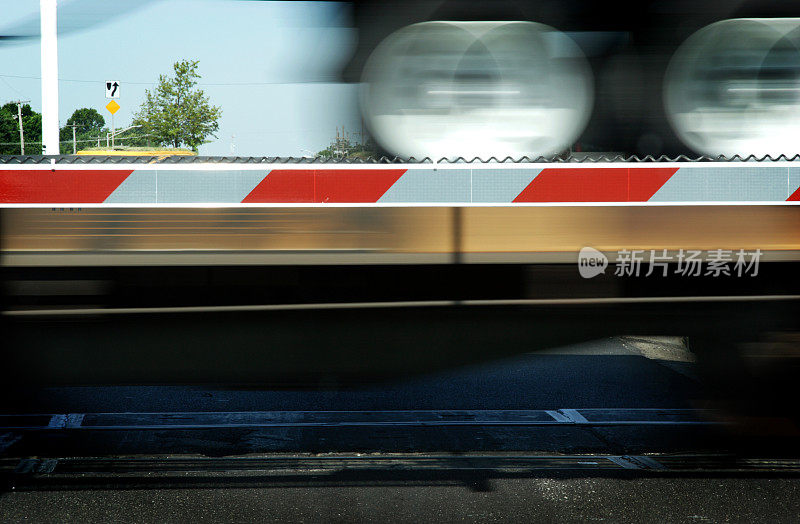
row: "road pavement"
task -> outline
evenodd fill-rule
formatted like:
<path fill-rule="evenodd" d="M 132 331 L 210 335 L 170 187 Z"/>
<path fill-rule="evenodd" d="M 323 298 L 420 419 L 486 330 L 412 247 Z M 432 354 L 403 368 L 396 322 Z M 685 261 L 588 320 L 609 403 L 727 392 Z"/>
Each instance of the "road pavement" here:
<path fill-rule="evenodd" d="M 626 467 L 637 458 L 747 453 L 771 456 L 797 439 L 791 435 L 765 441 L 759 436 L 742 447 L 735 429 L 703 424 L 686 426 L 431 427 L 237 428 L 174 431 L 156 430 L 6 432 L 3 461 L 17 468 L 0 497 L 0 514 L 5 521 L 284 521 L 291 522 L 512 520 L 717 522 L 754 520 L 789 521 L 800 519 L 799 462 L 782 462 L 782 470 L 772 466 L 755 470 L 737 467 L 694 470 L 692 464 L 679 471 Z M 475 411 L 647 408 L 697 409 L 709 407 L 714 394 L 702 383 L 692 355 L 678 339 L 616 337 L 378 384 L 340 385 L 331 380 L 311 389 L 137 386 L 37 388 L 4 399 L 2 413 L 248 412 L 391 411 L 404 410 Z M 296 455 L 301 462 L 290 467 L 240 466 L 250 460 L 283 460 Z M 318 462 L 323 457 L 343 461 L 327 470 Z M 23 471 L 25 460 L 39 468 L 34 476 Z M 502 466 L 509 459 L 527 461 L 529 466 Z M 183 469 L 164 466 L 171 460 L 179 460 Z M 100 457 L 74 463 L 67 457 Z M 429 460 L 440 460 L 440 467 L 430 467 Z"/>

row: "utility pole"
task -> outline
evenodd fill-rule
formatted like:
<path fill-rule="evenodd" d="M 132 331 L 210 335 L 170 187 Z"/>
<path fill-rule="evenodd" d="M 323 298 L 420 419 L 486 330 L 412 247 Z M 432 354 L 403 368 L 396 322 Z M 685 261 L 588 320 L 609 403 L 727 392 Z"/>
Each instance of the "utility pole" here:
<path fill-rule="evenodd" d="M 71 127 L 72 129 L 73 152 L 74 156 L 77 152 L 76 131 L 77 124 L 68 125 L 70 124 L 68 124 L 64 126 L 67 127 Z"/>
<path fill-rule="evenodd" d="M 22 107 L 22 102 L 18 101 L 17 103 L 18 109 L 18 120 L 20 137 L 20 141 L 21 155 L 23 156 L 25 155 L 24 148 L 24 133 L 22 115 L 21 109 Z"/>
<path fill-rule="evenodd" d="M 18 111 L 17 118 L 19 126 L 20 141 L 21 155 L 25 155 L 24 144 L 24 135 L 22 115 L 22 105 L 31 102 L 29 101 L 24 101 L 18 100 L 20 101 L 11 101 L 18 106 Z"/>

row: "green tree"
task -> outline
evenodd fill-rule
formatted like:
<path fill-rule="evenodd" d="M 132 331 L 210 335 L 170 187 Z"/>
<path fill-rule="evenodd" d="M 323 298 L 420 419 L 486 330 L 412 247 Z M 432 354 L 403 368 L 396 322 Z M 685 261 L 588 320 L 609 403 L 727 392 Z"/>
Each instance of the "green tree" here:
<path fill-rule="evenodd" d="M 77 150 L 84 149 L 95 144 L 98 136 L 104 144 L 105 134 L 106 136 L 105 122 L 104 118 L 99 112 L 92 108 L 81 108 L 74 111 L 67 121 L 65 127 L 61 128 L 60 133 L 60 150 L 62 154 L 71 154 L 73 150 L 72 144 L 73 134 L 71 126 L 75 125 L 75 135 L 77 142 Z"/>
<path fill-rule="evenodd" d="M 5 104 L 0 110 L 0 154 L 20 154 L 18 126 L 14 116 L 16 116 L 16 108 L 15 104 L 13 113 L 7 109 L 11 104 Z"/>
<path fill-rule="evenodd" d="M 146 90 L 145 100 L 139 110 L 134 116 L 133 124 L 142 126 L 143 133 L 151 135 L 154 142 L 163 145 L 170 145 L 176 148 L 185 145 L 196 151 L 199 146 L 208 142 L 207 138 L 218 131 L 221 108 L 212 105 L 202 90 L 195 87 L 200 76 L 197 71 L 199 61 L 182 60 L 173 64 L 175 76 L 171 78 L 160 74 L 158 84 L 154 91 Z"/>
<path fill-rule="evenodd" d="M 0 108 L 0 154 L 7 154 L 16 155 L 20 154 L 19 125 L 17 119 L 18 109 L 16 103 L 7 103 Z M 41 135 L 42 129 L 41 114 L 33 111 L 29 104 L 24 104 L 22 108 L 22 117 L 25 142 L 25 154 L 41 154 Z"/>
<path fill-rule="evenodd" d="M 88 133 L 97 136 L 105 125 L 105 119 L 98 111 L 93 108 L 81 108 L 74 111 L 72 115 L 67 121 L 67 125 L 76 125 L 76 131 L 82 133 Z"/>

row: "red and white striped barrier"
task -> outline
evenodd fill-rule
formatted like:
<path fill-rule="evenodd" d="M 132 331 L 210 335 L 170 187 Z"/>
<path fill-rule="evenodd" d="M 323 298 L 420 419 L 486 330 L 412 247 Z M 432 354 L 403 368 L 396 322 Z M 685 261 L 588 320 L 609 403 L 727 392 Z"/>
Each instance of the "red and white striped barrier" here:
<path fill-rule="evenodd" d="M 677 163 L 650 165 L 634 165 L 622 163 L 561 165 L 545 164 L 485 164 L 323 165 L 311 167 L 307 165 L 161 164 L 69 165 L 0 165 L 0 205 L 92 205 L 258 204 L 281 205 L 369 204 L 402 205 L 525 205 L 571 203 L 783 203 L 800 201 L 800 164 L 791 162 L 731 162 L 727 163 Z"/>

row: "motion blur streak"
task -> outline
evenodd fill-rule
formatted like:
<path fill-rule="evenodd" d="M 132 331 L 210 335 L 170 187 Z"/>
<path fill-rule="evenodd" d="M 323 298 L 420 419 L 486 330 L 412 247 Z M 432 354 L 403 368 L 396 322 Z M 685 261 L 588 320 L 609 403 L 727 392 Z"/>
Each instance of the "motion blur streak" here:
<path fill-rule="evenodd" d="M 757 206 L 557 207 L 480 207 L 459 209 L 446 207 L 262 209 L 86 209 L 71 214 L 45 209 L 2 209 L 2 265 L 93 265 L 162 263 L 173 264 L 205 263 L 210 264 L 302 264 L 451 263 L 454 250 L 464 254 L 463 262 L 575 262 L 577 251 L 588 244 L 608 253 L 622 249 L 762 249 L 765 259 L 800 260 L 800 206 Z"/>
<path fill-rule="evenodd" d="M 797 151 L 797 138 L 800 129 L 800 18 L 781 19 L 736 19 L 717 22 L 702 29 L 689 38 L 675 54 L 665 76 L 665 96 L 666 112 L 678 136 L 689 146 L 699 152 L 710 155 L 793 154 Z"/>
<path fill-rule="evenodd" d="M 546 25 L 527 22 L 425 22 L 402 28 L 385 39 L 372 53 L 363 71 L 362 112 L 373 136 L 389 151 L 400 156 L 421 158 L 490 157 L 551 155 L 567 149 L 582 132 L 590 116 L 593 98 L 593 83 L 590 70 L 583 53 L 568 36 Z"/>

